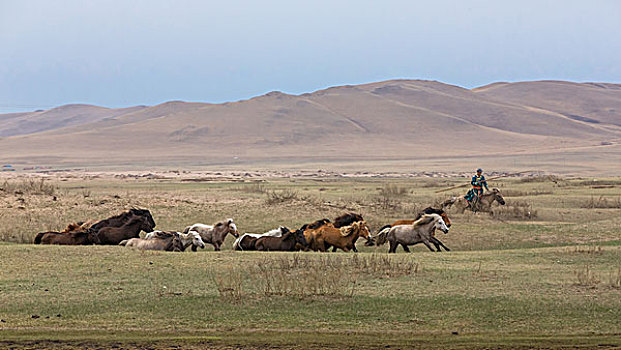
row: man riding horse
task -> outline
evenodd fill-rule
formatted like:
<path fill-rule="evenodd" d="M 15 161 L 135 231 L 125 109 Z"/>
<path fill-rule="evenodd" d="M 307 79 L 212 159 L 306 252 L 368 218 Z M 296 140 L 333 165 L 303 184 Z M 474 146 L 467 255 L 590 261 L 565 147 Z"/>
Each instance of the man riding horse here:
<path fill-rule="evenodd" d="M 476 173 L 471 180 L 472 189 L 464 196 L 468 203 L 468 208 L 475 211 L 480 197 L 484 192 L 483 187 L 489 192 L 489 189 L 481 168 L 479 168 Z"/>

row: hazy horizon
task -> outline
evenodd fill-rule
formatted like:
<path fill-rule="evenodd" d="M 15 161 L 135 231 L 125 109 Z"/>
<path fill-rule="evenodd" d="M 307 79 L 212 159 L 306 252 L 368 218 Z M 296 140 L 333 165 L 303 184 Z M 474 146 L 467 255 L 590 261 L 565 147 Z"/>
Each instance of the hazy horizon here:
<path fill-rule="evenodd" d="M 581 1 L 523 1 L 512 5 L 485 0 L 467 2 L 437 1 L 410 2 L 326 1 L 299 4 L 285 1 L 208 3 L 189 1 L 78 2 L 78 1 L 0 1 L 0 113 L 45 109 L 72 103 L 82 103 L 114 108 L 137 105 L 152 105 L 172 100 L 218 103 L 246 99 L 276 90 L 292 94 L 300 94 L 338 85 L 352 85 L 394 79 L 424 79 L 470 88 L 501 81 L 560 80 L 578 82 L 621 82 L 621 41 L 610 39 L 621 30 L 621 2 L 603 0 L 586 3 Z"/>

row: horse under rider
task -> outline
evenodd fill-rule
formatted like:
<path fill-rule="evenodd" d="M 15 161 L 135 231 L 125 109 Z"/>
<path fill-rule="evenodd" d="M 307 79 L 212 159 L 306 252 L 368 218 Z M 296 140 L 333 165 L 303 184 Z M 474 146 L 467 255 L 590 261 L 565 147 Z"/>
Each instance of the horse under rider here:
<path fill-rule="evenodd" d="M 485 187 L 485 190 L 489 191 L 489 189 L 481 168 L 476 170 L 476 175 L 473 176 L 471 180 L 472 189 L 466 194 L 464 198 L 468 201 L 468 207 L 473 207 L 483 193 L 484 192 L 483 187 Z"/>

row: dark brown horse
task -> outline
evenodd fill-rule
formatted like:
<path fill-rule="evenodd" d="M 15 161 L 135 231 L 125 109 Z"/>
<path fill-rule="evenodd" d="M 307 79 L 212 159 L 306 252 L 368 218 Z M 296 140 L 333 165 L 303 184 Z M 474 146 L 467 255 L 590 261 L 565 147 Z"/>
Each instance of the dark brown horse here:
<path fill-rule="evenodd" d="M 261 251 L 296 251 L 296 243 L 304 246 L 308 245 L 305 239 L 303 230 L 300 229 L 293 232 L 286 228 L 286 232 L 280 237 L 267 236 L 261 237 L 257 240 L 255 244 L 256 250 Z"/>
<path fill-rule="evenodd" d="M 149 224 L 153 229 L 156 225 L 151 214 L 149 210 L 145 209 L 140 209 L 132 208 L 117 215 L 97 222 L 90 226 L 97 233 L 101 228 L 106 227 L 120 227 L 127 223 L 132 217 L 137 216 L 143 216 L 147 218 Z"/>
<path fill-rule="evenodd" d="M 101 227 L 97 233 L 100 244 L 107 244 L 118 245 L 121 241 L 133 238 L 138 238 L 141 231 L 149 232 L 153 231 L 153 222 L 149 215 L 133 215 L 126 223 L 119 227 Z"/>
<path fill-rule="evenodd" d="M 430 207 L 427 207 L 417 214 L 416 218 L 413 220 L 398 220 L 389 225 L 385 225 L 378 230 L 378 233 L 385 229 L 393 227 L 399 225 L 410 225 L 412 224 L 426 214 L 437 214 L 441 216 L 447 227 L 451 228 L 451 223 L 450 219 L 447 214 L 443 209 L 438 209 Z M 437 248 L 436 252 L 441 252 L 441 247 L 447 251 L 451 250 L 443 244 L 440 240 L 435 237 L 435 230 L 430 238 L 430 242 Z M 405 252 L 410 252 L 410 251 L 407 245 L 401 244 Z"/>
<path fill-rule="evenodd" d="M 70 245 L 86 245 L 99 244 L 99 241 L 95 232 L 87 227 L 83 229 L 77 229 L 67 232 L 55 232 L 51 231 L 38 233 L 34 240 L 34 244 L 47 244 Z"/>

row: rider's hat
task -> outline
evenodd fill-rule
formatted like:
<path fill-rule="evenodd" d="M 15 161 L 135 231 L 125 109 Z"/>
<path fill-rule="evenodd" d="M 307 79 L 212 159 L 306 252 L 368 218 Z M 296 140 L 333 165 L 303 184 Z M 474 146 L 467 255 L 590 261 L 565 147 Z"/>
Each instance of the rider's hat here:
<path fill-rule="evenodd" d="M 479 168 L 478 167 L 477 172 L 482 172 L 482 170 L 483 169 Z"/>

